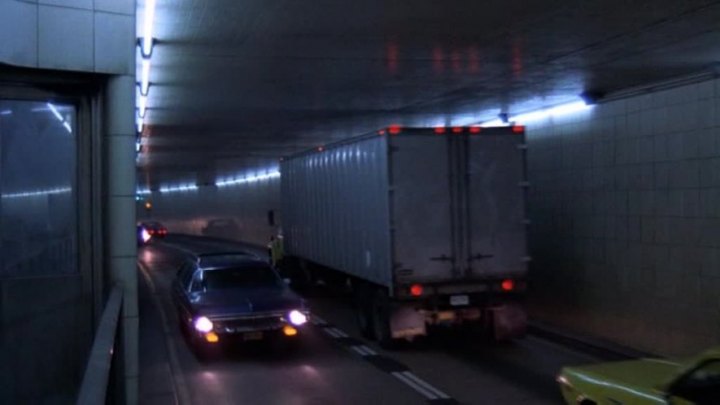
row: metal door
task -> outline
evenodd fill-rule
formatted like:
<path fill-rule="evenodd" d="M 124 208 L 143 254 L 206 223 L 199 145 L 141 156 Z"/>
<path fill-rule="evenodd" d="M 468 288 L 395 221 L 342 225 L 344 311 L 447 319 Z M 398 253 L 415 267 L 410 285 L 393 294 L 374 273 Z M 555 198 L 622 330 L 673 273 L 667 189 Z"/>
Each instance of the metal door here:
<path fill-rule="evenodd" d="M 500 135 L 482 135 L 468 137 L 467 160 L 468 220 L 468 254 L 465 272 L 472 277 L 493 277 L 524 273 L 526 268 L 526 233 L 525 190 L 526 189 L 524 135 L 509 133 Z"/>
<path fill-rule="evenodd" d="M 394 265 L 396 280 L 400 283 L 423 282 L 435 280 L 444 280 L 453 277 L 455 269 L 455 259 L 452 247 L 451 193 L 450 189 L 448 159 L 449 146 L 447 137 L 428 135 L 413 135 L 394 136 L 390 141 L 391 228 L 393 232 Z"/>

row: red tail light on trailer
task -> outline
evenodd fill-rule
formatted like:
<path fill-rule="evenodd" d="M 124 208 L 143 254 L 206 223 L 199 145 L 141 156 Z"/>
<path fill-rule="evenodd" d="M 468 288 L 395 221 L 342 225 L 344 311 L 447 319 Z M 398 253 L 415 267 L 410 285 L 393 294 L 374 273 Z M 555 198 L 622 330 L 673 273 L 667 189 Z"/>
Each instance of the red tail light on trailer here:
<path fill-rule="evenodd" d="M 422 295 L 423 293 L 423 286 L 420 284 L 413 284 L 410 288 L 410 294 L 413 296 L 417 297 Z"/>

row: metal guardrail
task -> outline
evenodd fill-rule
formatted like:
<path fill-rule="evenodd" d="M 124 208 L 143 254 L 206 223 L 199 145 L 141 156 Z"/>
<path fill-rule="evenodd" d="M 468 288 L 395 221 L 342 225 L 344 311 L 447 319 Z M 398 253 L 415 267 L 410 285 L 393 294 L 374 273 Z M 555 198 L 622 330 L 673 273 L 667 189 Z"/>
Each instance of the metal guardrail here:
<path fill-rule="evenodd" d="M 106 403 L 114 352 L 116 348 L 116 340 L 118 323 L 122 306 L 122 288 L 115 286 L 110 294 L 98 326 L 78 396 L 77 405 L 97 405 Z"/>

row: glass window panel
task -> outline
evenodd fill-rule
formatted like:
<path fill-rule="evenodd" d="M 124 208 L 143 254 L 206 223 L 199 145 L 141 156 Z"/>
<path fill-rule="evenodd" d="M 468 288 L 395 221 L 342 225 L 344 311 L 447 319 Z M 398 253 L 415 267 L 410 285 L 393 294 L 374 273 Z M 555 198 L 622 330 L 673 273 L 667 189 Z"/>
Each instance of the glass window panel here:
<path fill-rule="evenodd" d="M 76 111 L 74 106 L 31 101 L 9 100 L 0 100 L 0 277 L 16 277 L 77 273 L 77 235 L 76 150 Z"/>

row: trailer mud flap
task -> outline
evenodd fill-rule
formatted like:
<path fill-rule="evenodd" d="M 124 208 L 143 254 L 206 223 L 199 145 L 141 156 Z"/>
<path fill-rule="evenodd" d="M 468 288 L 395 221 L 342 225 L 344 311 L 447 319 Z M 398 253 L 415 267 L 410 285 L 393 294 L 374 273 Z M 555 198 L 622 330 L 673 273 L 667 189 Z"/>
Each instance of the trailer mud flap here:
<path fill-rule="evenodd" d="M 425 317 L 412 306 L 397 306 L 392 308 L 390 323 L 392 338 L 397 339 L 413 339 L 415 336 L 426 335 Z"/>
<path fill-rule="evenodd" d="M 498 341 L 503 341 L 515 338 L 519 338 L 525 336 L 527 329 L 527 315 L 524 309 L 517 305 L 503 305 L 498 307 L 488 308 L 488 314 L 490 315 L 493 338 Z"/>

